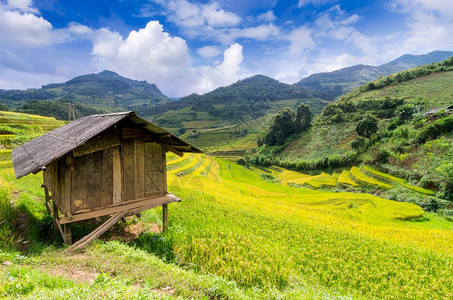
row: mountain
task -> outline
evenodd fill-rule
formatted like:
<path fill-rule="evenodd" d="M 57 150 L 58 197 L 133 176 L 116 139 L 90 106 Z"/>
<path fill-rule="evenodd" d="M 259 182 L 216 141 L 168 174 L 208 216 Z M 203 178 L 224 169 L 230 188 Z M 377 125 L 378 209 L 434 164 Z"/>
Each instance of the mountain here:
<path fill-rule="evenodd" d="M 193 94 L 182 98 L 178 101 L 169 102 L 150 107 L 142 107 L 137 110 L 141 115 L 154 116 L 153 121 L 162 126 L 172 129 L 191 129 L 223 126 L 240 123 L 261 117 L 269 113 L 273 113 L 286 106 L 295 106 L 301 102 L 309 104 L 312 110 L 317 113 L 333 99 L 324 93 L 315 91 L 308 88 L 289 85 L 263 75 L 256 75 L 249 78 L 241 80 L 229 86 L 221 87 L 203 95 Z"/>
<path fill-rule="evenodd" d="M 418 66 L 438 62 L 453 56 L 453 51 L 434 51 L 427 54 L 421 55 L 414 55 L 406 54 L 388 63 L 379 66 L 361 65 L 357 65 L 330 72 L 319 73 L 313 74 L 301 80 L 294 85 L 307 87 L 328 93 L 335 97 L 342 95 L 363 84 L 377 79 L 381 77 Z"/>
<path fill-rule="evenodd" d="M 28 102 L 35 100 L 58 100 L 69 101 L 80 104 L 84 104 L 94 108 L 101 109 L 107 111 L 132 110 L 139 106 L 146 105 L 152 105 L 171 100 L 163 94 L 155 84 L 150 84 L 145 81 L 138 81 L 123 77 L 116 73 L 111 71 L 103 71 L 97 74 L 89 74 L 76 77 L 64 83 L 56 83 L 44 85 L 39 89 L 15 90 L 0 90 L 0 103 L 8 105 L 11 108 L 16 108 Z"/>
<path fill-rule="evenodd" d="M 301 171 L 317 170 L 322 169 L 326 171 L 363 164 L 372 164 L 382 171 L 388 172 L 424 187 L 438 189 L 437 197 L 453 200 L 453 178 L 452 174 L 453 148 L 453 110 L 448 107 L 453 107 L 453 57 L 441 62 L 420 66 L 383 77 L 362 86 L 341 97 L 338 101 L 328 104 L 313 122 L 311 128 L 287 141 L 283 148 L 264 146 L 244 156 L 254 163 L 268 162 L 283 167 Z M 359 123 L 368 127 L 369 132 L 360 135 Z M 427 112 L 435 108 L 444 108 L 429 117 Z M 390 198 L 404 200 L 405 195 L 389 195 Z M 366 119 L 369 125 L 364 125 Z"/>

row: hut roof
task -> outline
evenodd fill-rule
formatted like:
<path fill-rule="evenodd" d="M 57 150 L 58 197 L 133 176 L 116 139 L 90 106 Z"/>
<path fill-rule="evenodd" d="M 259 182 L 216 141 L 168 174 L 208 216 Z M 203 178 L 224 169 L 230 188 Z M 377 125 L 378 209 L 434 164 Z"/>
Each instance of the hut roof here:
<path fill-rule="evenodd" d="M 440 107 L 434 108 L 424 113 L 425 117 L 426 116 L 434 114 L 443 109 L 445 110 L 449 110 L 453 109 L 453 105 L 449 105 L 449 106 Z"/>
<path fill-rule="evenodd" d="M 93 115 L 78 119 L 45 134 L 17 148 L 12 151 L 14 169 L 16 177 L 19 178 L 33 172 L 39 171 L 54 160 L 60 158 L 99 134 L 105 130 L 121 121 L 126 119 L 141 126 L 144 130 L 156 136 L 161 143 L 178 152 L 191 152 L 200 153 L 202 151 L 186 142 L 164 129 L 140 117 L 133 111 Z"/>

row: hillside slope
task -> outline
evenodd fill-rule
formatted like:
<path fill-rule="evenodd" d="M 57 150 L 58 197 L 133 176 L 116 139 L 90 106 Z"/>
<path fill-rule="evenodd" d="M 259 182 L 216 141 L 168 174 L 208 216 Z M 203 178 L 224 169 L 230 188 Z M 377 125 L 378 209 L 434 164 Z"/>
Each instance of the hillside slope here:
<path fill-rule="evenodd" d="M 107 111 L 132 110 L 141 105 L 153 105 L 170 99 L 163 94 L 155 84 L 150 84 L 145 81 L 139 81 L 126 78 L 110 71 L 103 71 L 97 74 L 89 74 L 76 77 L 66 82 L 62 83 L 44 85 L 41 89 L 13 90 L 0 90 L 0 103 L 8 105 L 11 108 L 15 108 L 25 103 L 35 100 L 68 100 L 77 103 L 85 104 L 95 108 L 102 109 Z"/>
<path fill-rule="evenodd" d="M 293 107 L 302 102 L 309 104 L 313 112 L 318 112 L 333 99 L 323 93 L 317 92 L 308 88 L 292 86 L 262 75 L 258 75 L 239 81 L 229 86 L 218 88 L 211 92 L 202 95 L 192 94 L 177 101 L 140 109 L 139 113 L 146 116 L 154 116 L 153 121 L 160 125 L 173 130 L 182 129 L 188 130 L 206 128 L 222 127 L 237 124 L 259 118 L 267 114 L 276 112 L 280 109 L 287 106 Z"/>
<path fill-rule="evenodd" d="M 424 187 L 438 188 L 438 198 L 453 199 L 453 179 L 451 175 L 453 156 L 453 111 L 444 109 L 428 117 L 426 113 L 433 108 L 453 106 L 453 57 L 442 62 L 415 68 L 381 78 L 349 93 L 336 102 L 329 104 L 315 120 L 312 127 L 292 141 L 274 157 L 267 157 L 277 164 L 298 169 L 334 168 L 340 166 L 346 166 L 352 162 L 372 164 L 384 171 L 391 172 Z M 369 113 L 377 118 L 377 129 L 368 136 L 359 136 L 356 129 L 358 124 Z"/>
<path fill-rule="evenodd" d="M 406 54 L 390 62 L 379 66 L 361 65 L 353 66 L 330 72 L 313 74 L 299 81 L 294 85 L 307 87 L 330 93 L 336 97 L 340 96 L 365 83 L 378 79 L 379 77 L 388 75 L 418 66 L 438 62 L 444 60 L 453 55 L 453 51 L 434 51 L 427 54 L 421 55 L 414 55 Z"/>

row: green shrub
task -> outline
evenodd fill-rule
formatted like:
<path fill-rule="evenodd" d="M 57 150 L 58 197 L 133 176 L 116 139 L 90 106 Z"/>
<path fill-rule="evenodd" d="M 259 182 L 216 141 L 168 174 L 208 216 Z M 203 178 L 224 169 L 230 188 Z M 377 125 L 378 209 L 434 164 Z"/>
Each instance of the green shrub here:
<path fill-rule="evenodd" d="M 10 189 L 4 187 L 0 187 L 0 248 L 7 250 L 13 248 L 15 241 L 14 230 L 16 218 L 16 211 L 11 202 L 9 197 Z"/>
<path fill-rule="evenodd" d="M 175 257 L 173 247 L 174 241 L 170 235 L 165 235 L 153 233 L 142 233 L 136 241 L 136 245 L 140 248 L 150 253 L 152 253 L 168 262 L 173 262 Z"/>
<path fill-rule="evenodd" d="M 417 136 L 415 140 L 415 143 L 420 144 L 427 142 L 426 141 L 434 139 L 438 137 L 443 134 L 453 131 L 453 115 L 450 115 L 450 116 L 436 121 L 423 128 L 422 130 Z"/>
<path fill-rule="evenodd" d="M 246 160 L 242 157 L 241 157 L 237 159 L 236 163 L 240 165 L 246 166 L 247 164 Z"/>

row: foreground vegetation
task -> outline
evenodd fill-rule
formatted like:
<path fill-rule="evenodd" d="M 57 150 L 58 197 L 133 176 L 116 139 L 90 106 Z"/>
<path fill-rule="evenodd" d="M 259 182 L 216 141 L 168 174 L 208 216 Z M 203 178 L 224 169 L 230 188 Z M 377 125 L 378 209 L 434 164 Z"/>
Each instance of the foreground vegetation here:
<path fill-rule="evenodd" d="M 170 205 L 168 234 L 160 233 L 161 208 L 145 211 L 140 218 L 132 217 L 118 224 L 98 241 L 80 253 L 64 256 L 61 238 L 53 233 L 53 225 L 43 206 L 42 175 L 31 175 L 15 180 L 10 149 L 63 124 L 55 119 L 30 115 L 2 112 L 0 120 L 0 262 L 0 296 L 10 298 L 83 298 L 139 299 L 158 298 L 266 299 L 453 299 L 453 207 L 447 199 L 451 171 L 453 118 L 443 115 L 436 120 L 412 119 L 393 114 L 411 107 L 413 98 L 365 96 L 393 88 L 392 82 L 380 89 L 376 86 L 328 107 L 313 123 L 277 146 L 263 147 L 245 156 L 241 165 L 206 154 L 190 154 L 180 158 L 171 153 L 167 157 L 169 190 L 184 200 Z M 265 115 L 260 118 L 222 128 L 188 131 L 184 137 L 205 146 L 216 143 L 210 150 L 237 157 L 254 147 L 258 137 L 264 137 L 273 115 Z M 178 120 L 185 128 L 208 127 L 206 115 L 191 121 L 183 118 Z M 93 229 L 94 223 L 74 225 L 73 234 L 76 240 Z M 375 115 L 366 117 L 376 124 L 358 132 L 356 125 L 367 113 Z M 201 114 L 219 113 L 216 106 L 207 108 Z M 429 79 L 449 70 L 434 69 Z M 435 103 L 448 103 L 443 97 Z M 281 133 L 274 129 L 275 138 Z M 446 72 L 445 81 L 452 72 Z"/>
<path fill-rule="evenodd" d="M 3 265 L 0 269 L 0 294 L 9 297 L 45 298 L 65 297 L 70 298 L 88 298 L 99 297 L 117 299 L 172 298 L 176 297 L 248 299 L 265 298 L 279 299 L 354 298 L 362 299 L 383 298 L 402 299 L 447 298 L 453 297 L 453 247 L 452 223 L 436 214 L 426 213 L 417 205 L 386 200 L 364 193 L 342 193 L 289 186 L 299 177 L 321 182 L 332 182 L 329 176 L 337 178 L 333 185 L 338 184 L 338 175 L 311 176 L 277 168 L 269 169 L 249 169 L 231 162 L 205 155 L 191 154 L 181 158 L 169 154 L 168 189 L 183 199 L 183 203 L 170 205 L 170 227 L 167 235 L 149 231 L 155 222 L 160 222 L 161 209 L 150 210 L 142 214 L 142 218 L 129 218 L 127 222 L 116 225 L 111 233 L 82 253 L 68 256 L 61 254 L 62 247 L 58 237 L 47 239 L 39 232 L 53 230 L 41 201 L 40 175 L 30 175 L 18 180 L 14 179 L 11 166 L 1 169 L 2 186 L 15 192 L 1 194 L 5 203 L 14 200 L 6 211 L 27 216 L 28 227 L 20 230 L 21 237 L 17 237 L 19 223 L 7 225 L 17 234 L 15 246 L 4 246 L 0 254 Z M 114 241 L 136 226 L 143 228 L 143 233 L 127 242 Z M 75 235 L 82 235 L 85 226 L 75 228 Z M 89 280 L 82 280 L 74 274 L 79 274 Z"/>

